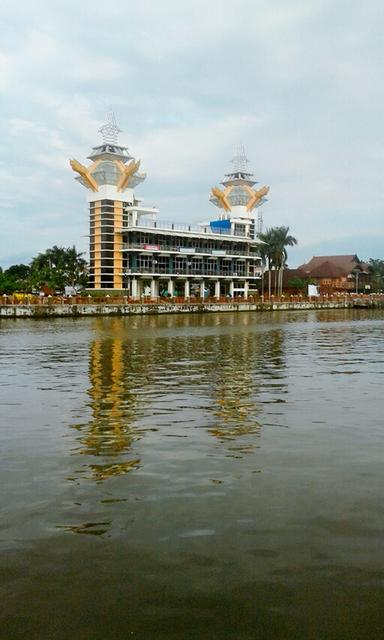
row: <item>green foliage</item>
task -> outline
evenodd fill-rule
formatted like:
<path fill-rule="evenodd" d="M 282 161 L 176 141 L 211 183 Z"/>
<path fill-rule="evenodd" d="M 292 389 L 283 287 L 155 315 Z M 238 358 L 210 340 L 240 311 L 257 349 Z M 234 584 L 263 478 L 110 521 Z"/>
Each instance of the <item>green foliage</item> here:
<path fill-rule="evenodd" d="M 14 265 L 3 271 L 0 267 L 0 293 L 11 294 L 15 292 L 29 292 L 46 287 L 55 291 L 63 292 L 65 287 L 79 289 L 87 285 L 87 264 L 75 247 L 62 247 L 54 246 L 33 258 L 30 265 Z"/>
<path fill-rule="evenodd" d="M 297 244 L 297 239 L 291 235 L 289 235 L 289 226 L 280 226 L 267 229 L 265 233 L 259 235 L 259 238 L 263 241 L 267 243 L 267 247 L 263 246 L 262 251 L 262 259 L 264 257 L 269 268 L 280 269 L 286 266 L 287 254 L 286 246 L 293 246 Z"/>
<path fill-rule="evenodd" d="M 298 292 L 301 292 L 306 291 L 307 287 L 309 283 L 309 279 L 300 278 L 298 277 L 293 277 L 295 278 L 291 278 L 288 282 L 289 286 L 294 290 Z"/>
<path fill-rule="evenodd" d="M 382 291 L 384 288 L 384 260 L 371 258 L 368 263 L 368 269 L 370 274 L 371 284 L 373 291 Z"/>
<path fill-rule="evenodd" d="M 267 244 L 261 246 L 261 255 L 263 263 L 268 268 L 269 288 L 269 293 L 271 293 L 271 270 L 275 270 L 275 293 L 282 293 L 282 277 L 283 271 L 286 266 L 287 256 L 287 246 L 293 246 L 297 244 L 297 239 L 289 234 L 289 226 L 281 226 L 267 229 L 265 233 L 259 234 L 259 239 Z"/>
<path fill-rule="evenodd" d="M 29 283 L 30 269 L 28 265 L 18 264 L 10 267 L 3 271 L 0 267 L 0 293 L 12 294 L 17 291 L 24 292 L 29 290 Z"/>
<path fill-rule="evenodd" d="M 30 266 L 31 274 L 31 281 L 34 288 L 39 289 L 45 286 L 55 291 L 64 291 L 65 287 L 81 288 L 86 286 L 87 282 L 87 262 L 82 258 L 82 254 L 77 252 L 75 246 L 66 248 L 55 246 L 36 256 L 32 261 Z"/>

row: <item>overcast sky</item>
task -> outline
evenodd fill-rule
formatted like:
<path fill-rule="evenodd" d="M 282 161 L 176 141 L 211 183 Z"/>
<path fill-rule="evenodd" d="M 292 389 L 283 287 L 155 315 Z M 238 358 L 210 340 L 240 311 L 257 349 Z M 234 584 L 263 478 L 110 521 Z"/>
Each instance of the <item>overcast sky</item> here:
<path fill-rule="evenodd" d="M 147 204 L 159 206 L 161 219 L 197 222 L 215 217 L 216 211 L 208 199 L 211 186 L 218 184 L 229 169 L 235 146 L 242 140 L 257 180 L 271 189 L 263 211 L 265 227 L 288 224 L 299 245 L 289 252 L 289 264 L 294 267 L 316 255 L 357 253 L 360 258 L 383 257 L 383 207 L 384 9 L 383 1 L 325 0 L 125 0 L 81 2 L 70 0 L 2 0 L 0 11 L 0 92 L 1 96 L 0 199 L 0 266 L 27 261 L 53 244 L 87 249 L 88 216 L 84 189 L 75 180 L 67 160 L 73 157 L 84 163 L 91 148 L 100 142 L 99 130 L 111 105 L 121 128 L 120 140 L 141 163 L 148 179 L 136 189 Z"/>

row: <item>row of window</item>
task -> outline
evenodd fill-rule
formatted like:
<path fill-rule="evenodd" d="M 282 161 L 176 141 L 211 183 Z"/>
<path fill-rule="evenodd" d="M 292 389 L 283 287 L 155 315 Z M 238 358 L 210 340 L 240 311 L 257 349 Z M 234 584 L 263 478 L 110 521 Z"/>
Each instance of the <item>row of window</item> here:
<path fill-rule="evenodd" d="M 114 253 L 113 249 L 107 250 L 99 251 L 98 252 L 98 257 L 102 259 L 110 258 L 113 257 Z M 93 244 L 91 244 L 90 247 L 90 254 L 93 256 L 95 252 L 95 249 Z"/>
<path fill-rule="evenodd" d="M 258 247 L 247 243 L 235 242 L 222 242 L 211 239 L 193 238 L 187 238 L 175 236 L 166 236 L 156 235 L 152 233 L 135 233 L 128 236 L 124 234 L 123 239 L 124 243 L 130 243 L 131 246 L 144 247 L 148 245 L 157 247 L 161 250 L 167 251 L 178 251 L 180 248 L 204 253 L 206 251 L 226 251 L 226 252 L 246 254 L 248 250 L 255 255 L 258 255 Z"/>
<path fill-rule="evenodd" d="M 90 221 L 91 223 L 94 222 L 96 217 L 99 219 L 104 220 L 108 220 L 113 222 L 115 217 L 113 213 L 101 212 L 98 214 L 96 213 L 91 215 L 90 217 Z"/>
<path fill-rule="evenodd" d="M 159 273 L 186 273 L 225 274 L 236 273 L 243 276 L 246 272 L 246 263 L 243 261 L 221 260 L 221 264 L 216 260 L 211 259 L 193 258 L 190 260 L 177 256 L 172 258 L 162 257 L 155 259 L 149 255 L 139 255 L 136 261 L 126 262 L 126 268 L 133 272 L 146 270 Z"/>
<path fill-rule="evenodd" d="M 113 279 L 109 279 L 107 280 L 103 280 L 100 284 L 100 288 L 103 289 L 112 289 L 114 285 Z M 95 281 L 93 277 L 91 276 L 89 276 L 89 286 L 90 288 L 94 288 L 95 286 Z"/>
<path fill-rule="evenodd" d="M 114 206 L 115 202 L 114 200 L 106 199 L 103 200 L 89 203 L 91 209 L 95 207 L 97 203 L 98 206 Z M 123 208 L 129 206 L 129 203 L 127 202 L 122 202 L 122 204 Z"/>
<path fill-rule="evenodd" d="M 114 244 L 114 234 L 112 233 L 99 233 L 98 236 L 99 241 L 102 243 L 107 243 Z"/>

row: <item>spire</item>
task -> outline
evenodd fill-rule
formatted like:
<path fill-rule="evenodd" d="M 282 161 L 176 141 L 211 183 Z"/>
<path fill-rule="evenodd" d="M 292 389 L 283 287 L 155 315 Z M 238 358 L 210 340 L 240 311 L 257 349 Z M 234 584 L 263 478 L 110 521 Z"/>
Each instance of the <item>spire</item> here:
<path fill-rule="evenodd" d="M 255 217 L 253 210 L 261 206 L 266 199 L 265 197 L 269 191 L 269 187 L 264 186 L 257 190 L 254 187 L 257 181 L 252 172 L 247 171 L 247 165 L 249 161 L 245 154 L 244 145 L 241 143 L 236 146 L 234 158 L 232 160 L 233 168 L 231 172 L 226 174 L 222 183 L 224 190 L 213 186 L 211 191 L 210 200 L 214 205 L 222 209 L 226 212 L 230 212 L 232 216 L 250 218 Z M 236 208 L 241 207 L 241 210 Z"/>
<path fill-rule="evenodd" d="M 118 141 L 118 135 L 121 131 L 117 124 L 116 120 L 115 115 L 111 109 L 107 114 L 107 122 L 98 130 L 102 135 L 104 144 L 109 144 L 116 145 Z"/>
<path fill-rule="evenodd" d="M 246 172 L 246 165 L 250 162 L 246 156 L 244 146 L 242 143 L 239 143 L 235 150 L 235 154 L 232 160 L 233 168 L 233 173 L 242 173 Z"/>

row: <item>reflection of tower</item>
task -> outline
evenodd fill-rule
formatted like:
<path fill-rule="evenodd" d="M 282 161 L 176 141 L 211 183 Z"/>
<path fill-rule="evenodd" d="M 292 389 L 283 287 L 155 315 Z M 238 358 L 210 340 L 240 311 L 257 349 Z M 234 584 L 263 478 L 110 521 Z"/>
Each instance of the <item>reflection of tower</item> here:
<path fill-rule="evenodd" d="M 221 184 L 225 187 L 222 191 L 219 187 L 212 187 L 210 201 L 222 210 L 219 220 L 226 221 L 231 230 L 236 233 L 254 238 L 262 231 L 262 213 L 260 207 L 266 200 L 265 196 L 269 193 L 269 187 L 263 186 L 258 190 L 254 189 L 254 185 L 258 183 L 251 172 L 247 172 L 247 165 L 249 161 L 245 154 L 242 143 L 237 149 L 234 157 L 232 161 L 233 165 L 233 170 L 227 174 Z M 254 215 L 256 210 L 259 215 Z"/>
<path fill-rule="evenodd" d="M 89 392 L 93 418 L 81 440 L 84 447 L 83 453 L 101 456 L 113 456 L 126 452 L 136 438 L 132 428 L 136 399 L 124 386 L 124 344 L 121 332 L 121 324 L 114 322 L 115 335 L 113 339 L 98 338 L 91 343 L 89 374 L 91 386 Z"/>
<path fill-rule="evenodd" d="M 78 440 L 82 446 L 78 452 L 90 460 L 87 465 L 91 472 L 91 477 L 98 481 L 104 480 L 110 477 L 127 473 L 136 468 L 140 463 L 139 458 L 129 459 L 124 457 L 129 453 L 134 442 L 141 437 L 140 432 L 136 432 L 132 426 L 135 421 L 136 397 L 124 384 L 124 372 L 125 355 L 124 340 L 120 323 L 113 321 L 114 335 L 113 339 L 100 336 L 93 341 L 90 347 L 89 372 L 90 386 L 89 392 L 92 417 L 88 424 L 75 426 L 80 431 Z"/>
<path fill-rule="evenodd" d="M 87 190 L 90 213 L 90 263 L 89 286 L 96 289 L 121 289 L 123 285 L 123 274 L 124 270 L 122 248 L 122 237 L 121 230 L 124 218 L 128 216 L 125 210 L 127 207 L 137 205 L 139 201 L 134 194 L 133 189 L 146 178 L 145 174 L 138 173 L 140 163 L 131 156 L 127 148 L 118 144 L 118 135 L 120 131 L 116 123 L 114 115 L 110 113 L 106 124 L 99 129 L 103 139 L 102 144 L 93 148 L 89 158 L 93 162 L 87 168 L 76 160 L 70 160 L 71 168 L 78 174 L 76 178 Z"/>
<path fill-rule="evenodd" d="M 88 423 L 75 426 L 79 433 L 78 440 L 81 446 L 77 452 L 89 459 L 88 467 L 92 470 L 92 476 L 98 480 L 128 472 L 137 467 L 141 461 L 136 458 L 127 460 L 126 456 L 130 454 L 134 443 L 142 437 L 145 429 L 139 427 L 137 423 L 142 414 L 137 387 L 143 386 L 149 378 L 148 369 L 151 358 L 142 357 L 134 340 L 128 341 L 124 325 L 120 319 L 111 319 L 105 324 L 101 317 L 95 321 L 96 336 L 90 345 L 89 364 L 89 377 L 90 387 L 88 391 L 92 416 Z M 151 346 L 147 344 L 146 356 L 151 354 Z M 104 327 L 108 327 L 108 331 L 104 332 Z"/>
<path fill-rule="evenodd" d="M 209 429 L 211 434 L 223 440 L 232 440 L 236 437 L 260 433 L 260 425 L 257 419 L 260 414 L 260 406 L 255 399 L 256 388 L 254 377 L 255 364 L 260 357 L 259 345 L 252 334 L 230 335 L 218 336 L 216 351 L 220 354 L 226 354 L 222 361 L 216 362 L 215 370 L 212 380 L 212 388 L 214 400 L 212 411 L 217 419 L 217 425 Z M 248 448 L 252 448 L 253 439 L 245 444 Z"/>

